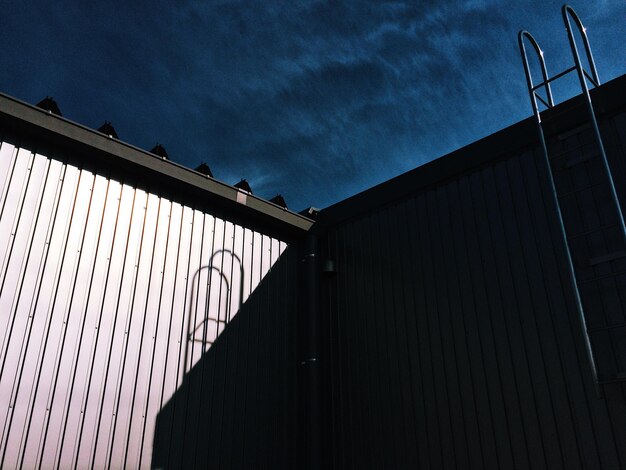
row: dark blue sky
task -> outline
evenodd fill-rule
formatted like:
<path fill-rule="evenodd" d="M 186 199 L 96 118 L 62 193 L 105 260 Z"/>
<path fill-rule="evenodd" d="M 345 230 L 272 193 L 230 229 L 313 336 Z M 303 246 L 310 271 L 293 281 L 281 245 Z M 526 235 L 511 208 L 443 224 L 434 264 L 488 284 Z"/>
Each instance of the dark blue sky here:
<path fill-rule="evenodd" d="M 158 141 L 165 146 L 172 160 L 193 167 L 206 160 L 217 179 L 233 184 L 246 177 L 255 193 L 267 198 L 281 192 L 292 210 L 310 206 L 324 207 L 442 155 L 531 115 L 517 43 L 517 30 L 524 28 L 534 34 L 545 52 L 551 74 L 572 65 L 560 13 L 561 1 L 351 1 L 333 2 L 320 0 L 176 2 L 65 2 L 0 0 L 0 91 L 34 104 L 48 94 L 56 99 L 65 117 L 96 129 L 106 120 L 112 121 L 122 140 L 148 150 Z M 572 4 L 587 28 L 602 82 L 626 73 L 626 1 L 606 0 Z M 574 75 L 555 85 L 556 98 L 567 98 L 576 92 Z"/>

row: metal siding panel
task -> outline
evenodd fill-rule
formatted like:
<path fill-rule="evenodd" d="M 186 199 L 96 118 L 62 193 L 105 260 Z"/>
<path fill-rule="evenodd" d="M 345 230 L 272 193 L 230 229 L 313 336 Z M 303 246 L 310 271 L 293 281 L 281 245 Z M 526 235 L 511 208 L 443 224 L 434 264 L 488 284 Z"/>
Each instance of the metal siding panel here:
<path fill-rule="evenodd" d="M 34 234 L 41 206 L 43 202 L 42 198 L 46 187 L 49 164 L 49 159 L 36 155 L 32 163 L 28 187 L 20 213 L 18 223 L 15 227 L 15 234 L 5 260 L 6 269 L 3 269 L 0 284 L 0 312 L 6 312 L 10 316 L 17 299 L 17 287 L 23 280 L 29 255 L 26 251 L 28 247 L 32 246 Z M 8 340 L 13 333 L 13 326 L 6 330 L 0 352 L 0 358 L 4 358 Z"/>
<path fill-rule="evenodd" d="M 239 355 L 239 344 L 243 339 L 243 335 L 235 335 L 228 345 L 227 358 L 224 370 L 225 377 L 224 396 L 224 402 L 221 408 L 222 412 L 220 446 L 223 452 L 220 456 L 220 465 L 227 468 L 232 467 L 232 456 L 236 449 L 236 444 L 232 438 L 234 434 L 237 402 L 237 377 L 240 373 L 240 361 L 246 359 Z M 229 316 L 229 323 L 234 320 L 240 305 L 240 296 L 239 289 L 241 285 L 242 269 L 241 265 L 243 241 L 243 228 L 234 225 L 232 235 L 232 245 L 228 263 L 230 267 L 230 292 L 228 308 Z M 211 386 L 210 382 L 205 379 L 203 390 Z"/>
<path fill-rule="evenodd" d="M 359 220 L 350 225 L 350 231 L 343 229 L 336 235 L 338 255 L 338 259 L 344 258 L 344 262 L 337 265 L 340 272 L 347 272 L 343 275 L 346 284 L 345 291 L 340 294 L 343 298 L 343 304 L 351 306 L 351 318 L 342 325 L 344 331 L 348 328 L 353 329 L 348 336 L 357 357 L 362 359 L 356 361 L 353 369 L 358 378 L 356 385 L 358 400 L 354 400 L 354 405 L 362 407 L 356 431 L 363 430 L 363 436 L 359 438 L 361 451 L 356 457 L 356 466 L 362 466 L 371 463 L 378 466 L 384 466 L 383 452 L 378 443 L 377 432 L 379 428 L 376 424 L 381 421 L 382 404 L 376 401 L 375 384 L 369 379 L 376 366 L 376 350 L 372 347 L 375 343 L 373 339 L 375 332 L 367 307 L 371 302 L 371 293 L 366 284 L 369 274 L 366 262 L 369 258 L 365 246 L 367 235 L 363 233 L 365 221 Z M 349 394 L 346 398 L 348 404 L 350 404 Z M 353 299 L 349 303 L 346 299 Z"/>
<path fill-rule="evenodd" d="M 227 466 L 240 444 L 232 439 L 253 429 L 271 431 L 257 447 L 248 436 L 246 462 L 270 460 L 285 465 L 294 453 L 276 444 L 292 438 L 293 433 L 283 431 L 288 415 L 279 409 L 288 405 L 295 383 L 295 371 L 287 367 L 286 336 L 295 334 L 286 324 L 293 295 L 271 308 L 278 293 L 296 281 L 283 268 L 272 271 L 274 279 L 268 282 L 260 305 L 253 306 L 261 331 L 251 327 L 249 311 L 245 317 L 248 327 L 242 336 L 236 328 L 218 349 L 219 361 L 206 370 L 198 383 L 200 394 L 188 406 L 186 391 L 181 398 L 176 390 L 185 389 L 186 377 L 209 351 L 214 342 L 287 247 L 283 242 L 72 166 L 2 142 L 0 149 L 0 176 L 2 183 L 2 246 L 3 260 L 0 316 L 6 328 L 1 351 L 2 368 L 0 383 L 2 467 L 151 467 L 157 415 L 172 402 L 178 405 L 173 417 L 183 415 L 158 442 L 173 451 L 170 462 L 174 467 L 181 456 L 180 435 L 195 436 L 203 425 L 193 415 L 209 395 L 214 457 Z M 247 407 L 276 411 L 276 416 L 256 414 L 256 426 L 235 426 L 232 419 L 247 420 L 236 401 L 251 399 Z M 253 372 L 262 383 L 260 395 L 254 386 L 240 389 L 239 371 Z M 199 327 L 201 343 L 195 349 L 184 336 L 191 327 Z M 281 372 L 264 373 L 262 364 L 280 363 Z M 293 380 L 277 394 L 271 391 L 279 380 Z M 203 441 L 187 448 L 208 449 Z M 216 378 L 222 389 L 210 391 Z M 246 357 L 245 352 L 255 353 L 255 359 Z M 201 458 L 189 461 L 201 466 Z"/>
<path fill-rule="evenodd" d="M 448 385 L 446 379 L 447 369 L 452 364 L 446 364 L 445 349 L 445 340 L 442 335 L 438 307 L 439 301 L 436 281 L 433 274 L 437 260 L 433 255 L 432 245 L 433 235 L 430 226 L 431 222 L 429 214 L 429 201 L 432 196 L 427 193 L 417 199 L 418 219 L 423 222 L 420 225 L 420 240 L 423 245 L 423 255 L 425 262 L 424 288 L 426 301 L 427 330 L 431 348 L 432 372 L 435 395 L 434 403 L 437 411 L 437 418 L 439 433 L 439 444 L 441 451 L 441 468 L 455 468 L 454 437 L 448 399 Z"/>
<path fill-rule="evenodd" d="M 153 206 L 150 202 L 148 194 L 140 190 L 135 190 L 135 195 L 126 250 L 118 298 L 115 311 L 116 318 L 114 324 L 110 350 L 107 360 L 107 372 L 101 399 L 98 435 L 92 465 L 114 466 L 120 459 L 119 453 L 115 453 L 119 419 L 124 420 L 128 412 L 128 406 L 125 386 L 127 357 L 130 348 L 132 356 L 137 339 L 130 340 L 130 336 L 134 335 L 133 314 L 138 290 L 141 296 L 142 290 L 137 287 L 144 286 L 145 280 L 140 272 L 143 266 L 142 252 L 144 240 L 144 234 Z"/>
<path fill-rule="evenodd" d="M 233 237 L 233 249 L 232 258 L 230 307 L 230 319 L 233 319 L 239 310 L 243 302 L 243 291 L 245 275 L 244 269 L 245 255 L 245 239 L 244 241 L 245 231 L 244 227 L 235 225 Z"/>
<path fill-rule="evenodd" d="M 555 334 L 545 281 L 544 259 L 541 255 L 535 225 L 546 221 L 533 221 L 533 214 L 537 215 L 536 198 L 532 194 L 526 183 L 522 167 L 532 165 L 533 154 L 530 152 L 506 162 L 508 178 L 500 183 L 502 194 L 509 192 L 515 218 L 509 229 L 510 237 L 521 245 L 512 258 L 513 267 L 524 268 L 525 280 L 520 274 L 519 283 L 522 290 L 519 296 L 522 314 L 520 320 L 527 333 L 525 340 L 528 347 L 528 358 L 530 363 L 537 409 L 540 425 L 539 431 L 544 448 L 546 463 L 549 468 L 562 467 L 564 462 L 557 422 L 561 419 L 560 412 L 564 408 L 558 404 L 562 401 L 559 396 L 563 392 L 563 371 L 555 338 Z"/>
<path fill-rule="evenodd" d="M 26 417 L 27 408 L 22 400 L 16 401 L 20 389 L 29 389 L 33 379 L 32 372 L 36 366 L 33 362 L 36 358 L 31 351 L 36 348 L 30 347 L 31 339 L 39 336 L 37 326 L 41 325 L 34 317 L 34 298 L 42 280 L 53 222 L 61 189 L 60 177 L 62 169 L 61 165 L 51 164 L 46 183 L 46 188 L 41 201 L 36 229 L 32 239 L 22 281 L 18 292 L 14 299 L 10 314 L 29 319 L 22 337 L 19 351 L 11 352 L 3 360 L 3 367 L 0 376 L 0 395 L 3 407 L 1 412 L 3 435 L 2 444 L 6 442 L 6 436 L 12 426 L 19 430 L 19 423 L 23 423 Z M 5 362 L 8 357 L 13 358 L 16 367 L 15 374 L 9 373 L 5 367 Z M 17 417 L 13 414 L 18 410 Z M 12 364 L 7 364 L 9 369 Z"/>
<path fill-rule="evenodd" d="M 85 429 L 85 424 L 90 387 L 92 383 L 94 362 L 103 321 L 103 305 L 107 282 L 110 270 L 115 231 L 120 211 L 120 201 L 122 186 L 116 182 L 109 181 L 107 196 L 102 216 L 101 228 L 98 236 L 96 257 L 88 288 L 89 294 L 84 310 L 85 319 L 82 346 L 77 358 L 76 367 L 75 384 L 73 388 L 73 401 L 65 418 L 64 429 L 62 438 L 64 443 L 61 466 L 64 467 L 88 465 L 86 461 L 79 461 L 80 442 L 92 442 L 89 438 L 82 440 L 84 430 L 88 433 L 93 429 L 88 425 Z"/>
<path fill-rule="evenodd" d="M 455 374 L 458 378 L 457 388 L 458 393 L 455 399 L 458 403 L 457 416 L 457 425 L 463 430 L 462 441 L 463 453 L 459 456 L 460 462 L 456 465 L 460 468 L 479 468 L 484 467 L 484 463 L 481 450 L 480 434 L 477 421 L 476 400 L 474 393 L 474 375 L 475 371 L 470 362 L 472 356 L 466 342 L 467 332 L 465 324 L 466 312 L 461 302 L 461 293 L 456 247 L 463 232 L 452 230 L 452 220 L 460 217 L 458 203 L 453 199 L 452 195 L 456 186 L 454 182 L 436 190 L 436 196 L 438 217 L 439 245 L 441 263 L 437 263 L 443 267 L 446 289 L 446 295 L 449 315 L 447 319 L 448 325 L 447 329 L 453 340 L 455 363 Z"/>
<path fill-rule="evenodd" d="M 337 335 L 339 341 L 338 350 L 338 365 L 341 376 L 341 387 L 339 399 L 341 425 L 341 439 L 338 445 L 340 468 L 349 468 L 355 466 L 354 455 L 362 455 L 355 449 L 354 438 L 359 436 L 355 432 L 354 415 L 356 404 L 360 402 L 360 396 L 354 378 L 354 373 L 351 366 L 352 360 L 358 354 L 353 345 L 355 335 L 351 336 L 351 328 L 355 326 L 353 305 L 347 303 L 348 295 L 351 291 L 351 287 L 349 283 L 349 277 L 353 275 L 349 248 L 346 244 L 346 238 L 353 232 L 344 227 L 336 235 L 336 247 L 338 254 L 338 261 L 340 268 L 337 275 L 337 283 L 339 295 L 338 302 L 338 312 L 342 312 L 337 317 Z M 371 359 L 366 353 L 361 359 L 368 363 Z M 370 302 L 372 297 L 367 297 Z M 380 422 L 376 422 L 377 428 Z"/>
<path fill-rule="evenodd" d="M 502 282 L 494 254 L 497 245 L 504 242 L 495 232 L 489 219 L 495 217 L 493 203 L 497 196 L 491 181 L 485 173 L 488 169 L 474 175 L 471 179 L 477 196 L 474 200 L 480 244 L 480 251 L 483 263 L 483 269 L 488 287 L 486 291 L 488 304 L 488 310 L 494 334 L 498 367 L 497 372 L 501 378 L 503 398 L 513 458 L 515 465 L 528 466 L 528 458 L 526 433 L 523 425 L 518 392 L 519 373 L 516 369 L 516 351 L 511 347 L 510 333 L 506 321 L 506 309 L 509 299 L 503 299 L 502 288 Z"/>
<path fill-rule="evenodd" d="M 437 408 L 437 391 L 435 387 L 435 377 L 432 340 L 430 333 L 427 293 L 431 288 L 430 283 L 430 272 L 426 268 L 427 258 L 425 254 L 425 237 L 426 219 L 422 217 L 421 209 L 423 202 L 419 196 L 409 201 L 410 207 L 409 216 L 416 224 L 413 234 L 415 251 L 413 260 L 415 280 L 415 284 L 417 327 L 420 349 L 420 358 L 423 381 L 424 398 L 426 405 L 426 426 L 429 432 L 427 434 L 429 454 L 429 461 L 432 468 L 442 468 L 443 464 L 442 447 L 440 436 L 440 425 Z"/>
<path fill-rule="evenodd" d="M 353 279 L 355 275 L 353 251 L 347 240 L 353 240 L 355 233 L 353 225 L 349 224 L 342 229 L 337 235 L 336 243 L 340 255 L 339 262 L 342 267 L 340 272 L 341 278 L 340 289 L 343 293 L 340 309 L 343 313 L 340 319 L 339 331 L 344 343 L 341 366 L 344 371 L 344 383 L 342 400 L 346 423 L 344 429 L 345 433 L 342 450 L 350 460 L 346 460 L 345 468 L 355 468 L 361 464 L 360 458 L 366 452 L 361 441 L 363 434 L 357 431 L 363 427 L 363 408 L 367 406 L 361 392 L 361 378 L 359 371 L 362 365 L 371 361 L 371 357 L 359 348 L 357 330 L 362 319 L 358 315 L 355 302 L 347 301 L 356 297 L 353 293 L 355 288 Z M 372 402 L 371 406 L 379 406 L 380 403 Z"/>
<path fill-rule="evenodd" d="M 485 370 L 487 399 L 495 438 L 495 446 L 489 446 L 486 461 L 496 461 L 499 468 L 513 468 L 513 461 L 506 412 L 504 407 L 502 379 L 499 373 L 499 363 L 494 335 L 487 302 L 487 290 L 489 285 L 484 277 L 483 264 L 479 243 L 481 235 L 478 230 L 477 207 L 474 202 L 477 190 L 476 186 L 470 177 L 459 179 L 459 193 L 461 202 L 465 241 L 468 258 L 469 275 L 473 300 L 475 307 L 475 318 L 478 337 Z"/>
<path fill-rule="evenodd" d="M 182 207 L 175 203 L 170 203 L 167 216 L 168 222 L 166 244 L 164 248 L 163 263 L 158 266 L 161 271 L 160 288 L 158 296 L 157 318 L 152 347 L 152 358 L 148 380 L 149 393 L 146 394 L 143 410 L 144 415 L 143 428 L 140 433 L 136 434 L 141 436 L 141 440 L 137 465 L 140 468 L 149 468 L 153 451 L 153 437 L 155 433 L 158 412 L 162 407 L 163 391 L 167 368 L 169 347 L 171 342 L 176 343 L 176 330 L 172 331 L 172 315 L 171 306 L 173 299 L 176 277 L 176 269 L 179 257 L 179 244 L 182 220 Z"/>
<path fill-rule="evenodd" d="M 30 183 L 25 195 L 24 202 L 19 219 L 19 223 L 15 227 L 15 234 L 6 261 L 6 269 L 0 283 L 0 314 L 8 320 L 8 326 L 4 331 L 0 352 L 0 360 L 2 364 L 2 374 L 14 375 L 16 365 L 12 360 L 7 364 L 7 357 L 13 357 L 20 346 L 17 341 L 19 336 L 23 337 L 23 333 L 29 320 L 28 315 L 18 314 L 16 312 L 19 295 L 18 286 L 23 285 L 27 267 L 27 262 L 34 239 L 33 239 L 40 210 L 47 180 L 48 160 L 43 158 L 34 160 L 31 174 Z M 0 388 L 0 397 L 7 396 Z"/>
<path fill-rule="evenodd" d="M 167 449 L 167 458 L 163 465 L 166 469 L 173 465 L 173 459 L 170 460 L 170 451 L 177 435 L 174 431 L 174 412 L 180 405 L 182 399 L 176 395 L 176 391 L 181 385 L 181 378 L 185 374 L 180 372 L 185 363 L 184 357 L 187 340 L 185 333 L 187 325 L 187 312 L 185 308 L 188 285 L 189 270 L 191 263 L 191 238 L 193 231 L 193 220 L 194 214 L 192 208 L 184 207 L 182 211 L 179 242 L 177 254 L 176 269 L 174 290 L 170 309 L 171 317 L 167 348 L 166 362 L 163 375 L 162 393 L 159 406 L 160 410 L 159 418 L 163 424 L 159 428 L 159 434 L 154 437 L 159 440 L 154 442 L 153 453 L 161 448 Z"/>
<path fill-rule="evenodd" d="M 143 274 L 148 281 L 145 292 L 146 296 L 133 314 L 142 317 L 141 333 L 135 329 L 135 337 L 139 336 L 139 347 L 138 356 L 135 361 L 130 362 L 131 368 L 126 373 L 135 379 L 128 392 L 129 400 L 132 404 L 128 423 L 123 427 L 126 433 L 124 445 L 125 451 L 123 467 L 138 468 L 142 442 L 142 438 L 146 420 L 145 409 L 151 390 L 150 374 L 154 363 L 153 351 L 154 351 L 159 314 L 159 306 L 164 262 L 166 254 L 166 246 L 170 224 L 170 212 L 171 202 L 159 198 L 158 205 L 158 215 L 149 218 L 151 225 L 155 225 L 155 232 L 149 231 L 145 236 L 146 241 L 153 246 L 151 251 L 146 250 L 145 257 L 150 259 L 149 266 Z"/>
<path fill-rule="evenodd" d="M 386 367 L 389 373 L 390 394 L 386 397 L 391 409 L 390 417 L 396 451 L 394 457 L 393 465 L 397 467 L 405 467 L 410 465 L 405 459 L 407 447 L 406 438 L 407 432 L 405 419 L 406 415 L 404 407 L 402 379 L 400 375 L 400 366 L 401 357 L 399 353 L 398 323 L 399 317 L 397 297 L 393 293 L 394 285 L 398 284 L 398 272 L 396 268 L 397 259 L 392 259 L 390 250 L 390 246 L 396 243 L 397 231 L 390 221 L 389 216 L 389 209 L 385 209 L 378 214 L 378 231 L 381 260 L 379 274 L 382 286 L 380 293 L 381 304 L 389 307 L 380 309 L 381 315 L 384 319 L 384 333 L 387 344 L 388 363 Z"/>
<path fill-rule="evenodd" d="M 442 210 L 439 204 L 440 191 L 445 191 L 445 188 L 439 188 L 427 193 L 427 207 L 431 240 L 431 249 L 434 255 L 433 260 L 434 275 L 437 297 L 438 322 L 440 330 L 445 371 L 445 379 L 452 437 L 454 446 L 454 462 L 455 468 L 466 468 L 468 464 L 468 452 L 465 431 L 464 415 L 462 407 L 458 373 L 457 345 L 453 333 L 450 308 L 448 279 L 444 267 L 445 260 L 443 252 L 447 250 L 443 245 L 442 233 L 440 218 L 443 211 L 448 210 L 447 206 Z"/>
<path fill-rule="evenodd" d="M 481 313 L 478 309 L 474 287 L 475 280 L 472 275 L 472 261 L 467 244 L 468 228 L 464 219 L 464 199 L 461 195 L 460 181 L 453 181 L 448 188 L 448 199 L 450 203 L 449 239 L 454 243 L 452 248 L 453 256 L 454 271 L 457 275 L 458 285 L 458 299 L 461 317 L 463 342 L 465 342 L 469 373 L 474 397 L 475 415 L 476 423 L 473 432 L 468 432 L 470 451 L 477 452 L 472 457 L 470 462 L 473 468 L 498 468 L 498 462 L 488 382 L 487 383 L 484 347 L 481 340 L 481 333 L 479 317 Z M 477 439 L 480 443 L 480 448 L 475 448 L 477 444 L 471 439 Z"/>
<path fill-rule="evenodd" d="M 31 151 L 24 149 L 19 149 L 15 158 L 15 162 L 0 211 L 0 283 L 4 282 L 5 276 L 12 274 L 7 272 L 7 264 L 15 236 L 20 214 L 23 206 L 30 178 L 34 155 Z M 5 314 L 0 316 L 0 322 L 9 316 Z M 0 323 L 0 328 L 4 331 L 4 323 Z"/>
<path fill-rule="evenodd" d="M 11 177 L 15 163 L 18 149 L 13 145 L 7 142 L 0 142 L 0 208 L 4 207 L 4 203 L 11 179 Z"/>
<path fill-rule="evenodd" d="M 356 362 L 344 364 L 344 368 L 353 372 L 359 379 L 355 386 L 355 391 L 361 399 L 352 401 L 350 394 L 346 396 L 347 405 L 352 407 L 359 406 L 366 409 L 351 411 L 357 420 L 355 425 L 350 430 L 352 440 L 357 440 L 360 449 L 359 458 L 354 463 L 358 467 L 373 462 L 381 466 L 388 465 L 389 459 L 381 445 L 379 432 L 387 415 L 386 405 L 391 398 L 386 396 L 379 382 L 370 386 L 369 376 L 372 372 L 383 368 L 379 360 L 382 345 L 380 341 L 381 331 L 377 326 L 378 311 L 375 307 L 374 300 L 375 290 L 370 286 L 377 273 L 373 257 L 367 247 L 373 247 L 376 242 L 366 226 L 372 222 L 368 220 L 353 223 L 336 238 L 343 244 L 337 246 L 338 250 L 345 250 L 347 257 L 345 265 L 340 269 L 351 270 L 355 272 L 345 274 L 346 284 L 343 303 L 351 307 L 352 316 L 343 325 L 343 333 L 351 340 L 350 355 L 346 354 L 346 359 L 355 358 Z M 364 437 L 359 436 L 361 428 L 369 430 Z M 359 298 L 359 302 L 354 301 Z"/>
<path fill-rule="evenodd" d="M 36 434 L 39 441 L 37 456 L 38 466 L 44 461 L 53 461 L 55 454 L 55 447 L 53 443 L 58 436 L 56 432 L 56 420 L 52 422 L 51 437 L 49 433 L 52 415 L 56 412 L 58 407 L 53 409 L 57 397 L 56 392 L 57 384 L 61 386 L 61 396 L 65 391 L 64 386 L 69 381 L 71 372 L 64 367 L 63 358 L 67 336 L 73 337 L 76 326 L 74 320 L 70 315 L 82 253 L 81 248 L 92 198 L 91 197 L 94 181 L 94 175 L 81 170 L 79 178 L 75 202 L 72 209 L 69 231 L 62 255 L 62 263 L 59 273 L 59 279 L 54 292 L 51 307 L 52 320 L 47 336 L 49 351 L 44 357 L 42 368 L 43 374 L 36 393 L 34 408 L 45 407 L 46 412 L 41 425 Z"/>
<path fill-rule="evenodd" d="M 554 220 L 549 215 L 553 209 L 543 196 L 546 192 L 546 175 L 537 171 L 536 158 L 528 159 L 529 164 L 523 164 L 522 168 L 528 193 L 536 210 L 530 214 L 534 217 L 540 217 L 539 221 L 532 223 L 535 227 L 545 275 L 545 282 L 554 330 L 554 340 L 558 348 L 563 370 L 563 389 L 558 376 L 554 377 L 550 385 L 553 392 L 559 392 L 559 396 L 555 396 L 554 405 L 559 417 L 557 421 L 565 460 L 570 459 L 572 454 L 576 455 L 580 451 L 575 446 L 573 433 L 576 429 L 576 412 L 580 407 L 591 406 L 595 409 L 593 414 L 595 423 L 593 434 L 582 438 L 595 440 L 600 449 L 599 455 L 605 465 L 613 460 L 615 455 L 614 439 L 601 439 L 602 435 L 611 436 L 614 432 L 607 427 L 606 402 L 596 400 L 594 391 L 583 348 L 580 324 L 573 313 L 569 282 L 565 276 L 564 260 L 558 240 L 559 233 Z M 583 381 L 582 371 L 587 379 Z"/>
<path fill-rule="evenodd" d="M 407 245 L 401 243 L 405 234 L 405 227 L 400 223 L 401 219 L 400 215 L 404 208 L 403 204 L 391 207 L 387 212 L 387 228 L 394 235 L 389 238 L 387 244 L 389 248 L 387 259 L 390 280 L 389 293 L 393 300 L 396 320 L 394 335 L 394 342 L 397 346 L 398 368 L 398 377 L 401 401 L 397 404 L 399 413 L 404 422 L 401 465 L 409 467 L 418 467 L 417 444 L 418 440 L 414 415 L 414 401 L 415 397 L 411 363 L 409 352 L 408 324 L 405 293 L 411 289 L 407 276 L 408 272 L 401 268 L 403 260 L 407 257 L 406 251 Z"/>
<path fill-rule="evenodd" d="M 510 363 L 504 361 L 504 367 L 511 370 L 512 374 L 505 382 L 514 387 L 507 390 L 506 397 L 509 404 L 508 415 L 513 423 L 519 423 L 519 428 L 511 426 L 514 442 L 520 439 L 523 444 L 517 450 L 516 461 L 526 466 L 540 465 L 537 461 L 529 460 L 537 453 L 541 456 L 541 449 L 533 448 L 533 443 L 540 446 L 534 439 L 537 435 L 535 431 L 537 418 L 533 392 L 530 383 L 525 343 L 520 334 L 519 311 L 519 299 L 512 283 L 509 259 L 513 248 L 507 246 L 507 238 L 502 227 L 503 218 L 510 217 L 509 213 L 501 212 L 499 205 L 499 194 L 497 190 L 497 167 L 484 169 L 481 173 L 484 190 L 487 221 L 491 242 L 489 264 L 493 270 L 497 293 L 492 297 L 494 318 L 502 320 L 493 323 L 500 326 L 505 334 Z"/>
<path fill-rule="evenodd" d="M 399 221 L 405 223 L 400 230 L 401 235 L 398 248 L 403 247 L 407 251 L 400 259 L 400 266 L 406 278 L 407 287 L 403 293 L 405 300 L 406 314 L 406 333 L 407 337 L 410 372 L 412 381 L 414 419 L 416 431 L 416 445 L 419 462 L 419 467 L 430 468 L 430 457 L 429 434 L 433 431 L 428 429 L 426 394 L 424 381 L 427 380 L 424 375 L 422 362 L 424 358 L 422 353 L 423 347 L 420 341 L 419 317 L 424 313 L 418 309 L 419 291 L 422 287 L 418 282 L 417 273 L 420 269 L 421 259 L 416 241 L 418 220 L 415 216 L 415 202 L 412 198 L 402 204 L 398 215 Z"/>
<path fill-rule="evenodd" d="M 248 376 L 250 357 L 249 353 L 251 332 L 250 327 L 250 314 L 235 316 L 234 321 L 239 323 L 242 333 L 238 340 L 237 351 L 238 364 L 234 378 L 234 386 L 235 394 L 233 401 L 232 436 L 244 435 L 246 419 L 246 401 L 249 383 Z M 249 283 L 248 278 L 250 274 L 249 269 L 251 257 L 252 239 L 251 241 L 252 231 L 242 228 L 236 233 L 241 235 L 237 253 L 240 257 L 242 274 L 241 283 L 242 300 L 237 308 L 237 315 L 245 303 L 249 292 Z M 242 468 L 244 464 L 243 444 L 230 439 L 228 443 L 231 447 L 231 454 L 227 452 L 227 455 L 232 455 L 229 465 L 233 468 Z M 239 241 L 239 235 L 235 236 Z"/>
<path fill-rule="evenodd" d="M 101 279 L 102 284 L 100 288 L 99 301 L 93 305 L 94 314 L 98 316 L 91 359 L 83 402 L 84 412 L 80 424 L 75 461 L 80 466 L 91 466 L 98 441 L 99 424 L 102 416 L 101 407 L 108 368 L 108 361 L 117 320 L 117 309 L 125 257 L 126 249 L 129 239 L 131 219 L 131 214 L 134 207 L 135 190 L 127 185 L 120 185 L 111 193 L 113 198 L 111 206 L 115 208 L 115 217 L 113 225 L 114 232 L 111 236 L 111 244 L 102 263 L 106 273 Z"/>
<path fill-rule="evenodd" d="M 50 423 L 47 434 L 50 455 L 54 452 L 54 462 L 58 465 L 60 461 L 63 444 L 64 425 L 71 407 L 71 401 L 76 379 L 76 375 L 79 371 L 76 367 L 79 357 L 84 354 L 82 343 L 86 320 L 85 311 L 88 300 L 89 291 L 88 287 L 93 274 L 98 240 L 102 229 L 105 202 L 108 191 L 108 180 L 101 177 L 95 177 L 90 195 L 89 213 L 84 223 L 85 226 L 82 239 L 79 245 L 80 255 L 80 261 L 72 280 L 73 290 L 71 303 L 68 307 L 68 326 L 65 333 L 59 366 L 59 370 L 63 372 L 55 384 L 52 392 L 58 404 L 50 415 Z M 80 406 L 76 406 L 74 410 L 80 410 Z M 68 454 L 72 455 L 70 446 Z"/>

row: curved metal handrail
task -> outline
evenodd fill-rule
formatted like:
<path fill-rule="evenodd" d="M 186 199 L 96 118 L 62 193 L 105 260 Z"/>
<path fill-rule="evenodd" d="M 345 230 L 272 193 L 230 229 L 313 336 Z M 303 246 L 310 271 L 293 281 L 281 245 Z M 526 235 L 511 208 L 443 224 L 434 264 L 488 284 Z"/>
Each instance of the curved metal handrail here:
<path fill-rule="evenodd" d="M 562 8 L 562 14 L 564 23 L 567 31 L 571 49 L 574 56 L 575 63 L 578 70 L 580 79 L 584 82 L 584 77 L 586 74 L 582 66 L 580 58 L 572 30 L 570 20 L 572 16 L 582 38 L 589 64 L 591 68 L 592 77 L 589 77 L 592 82 L 595 86 L 599 86 L 600 82 L 595 65 L 589 42 L 584 25 L 572 7 L 566 4 Z M 586 83 L 584 85 L 586 88 Z"/>
<path fill-rule="evenodd" d="M 536 99 L 535 87 L 534 87 L 526 50 L 524 42 L 524 38 L 528 39 L 533 47 L 539 59 L 543 80 L 542 84 L 538 86 L 545 86 L 546 90 L 546 95 L 548 102 L 543 102 L 549 107 L 555 106 L 554 104 L 545 61 L 544 54 L 537 42 L 530 32 L 521 29 L 518 34 L 518 43 L 524 67 L 528 87 L 530 95 L 534 108 L 537 108 Z M 534 109 L 535 113 L 538 113 L 538 109 Z"/>

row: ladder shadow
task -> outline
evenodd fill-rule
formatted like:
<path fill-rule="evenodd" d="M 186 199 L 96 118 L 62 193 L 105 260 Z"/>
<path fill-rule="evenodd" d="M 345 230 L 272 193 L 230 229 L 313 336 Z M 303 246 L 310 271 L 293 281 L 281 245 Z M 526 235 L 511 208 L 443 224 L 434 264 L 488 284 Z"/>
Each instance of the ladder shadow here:
<path fill-rule="evenodd" d="M 296 320 L 296 265 L 295 252 L 288 247 L 243 304 L 242 289 L 238 288 L 237 311 L 231 318 L 228 308 L 224 312 L 228 320 L 223 330 L 203 352 L 195 364 L 187 369 L 197 331 L 204 329 L 204 320 L 194 327 L 188 322 L 186 343 L 184 347 L 185 369 L 184 376 L 174 395 L 164 404 L 157 417 L 153 441 L 152 468 L 212 468 L 216 467 L 259 468 L 272 461 L 271 468 L 292 468 L 295 464 L 296 377 L 297 359 L 295 334 Z M 195 283 L 203 269 L 211 270 L 214 276 L 218 270 L 209 265 L 199 269 L 194 276 Z M 193 314 L 191 307 L 186 315 L 190 321 Z M 228 280 L 220 273 L 220 282 L 224 283 Z"/>

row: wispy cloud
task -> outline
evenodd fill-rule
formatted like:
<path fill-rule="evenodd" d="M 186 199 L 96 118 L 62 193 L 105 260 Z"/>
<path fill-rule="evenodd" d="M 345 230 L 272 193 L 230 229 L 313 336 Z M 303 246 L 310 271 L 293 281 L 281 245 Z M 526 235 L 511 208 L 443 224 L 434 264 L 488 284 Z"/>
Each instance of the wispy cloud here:
<path fill-rule="evenodd" d="M 281 2 L 240 1 L 212 1 L 209 6 L 193 2 L 175 2 L 100 4 L 92 7 L 26 2 L 5 8 L 1 38 L 4 49 L 0 59 L 0 89 L 32 102 L 47 94 L 55 95 L 67 117 L 97 127 L 105 118 L 113 121 L 122 138 L 147 149 L 159 140 L 176 161 L 191 166 L 207 160 L 217 178 L 233 183 L 244 176 L 256 192 L 269 198 L 279 191 L 296 210 L 308 205 L 325 206 L 528 116 L 529 110 L 516 45 L 516 31 L 524 26 L 534 32 L 551 58 L 554 70 L 567 65 L 566 40 L 560 24 L 559 2 L 511 2 L 479 0 L 466 2 L 362 1 L 333 2 L 317 0 Z M 589 29 L 599 68 L 606 80 L 626 72 L 623 54 L 625 5 L 619 1 L 604 1 L 602 9 L 582 4 L 579 12 Z"/>

